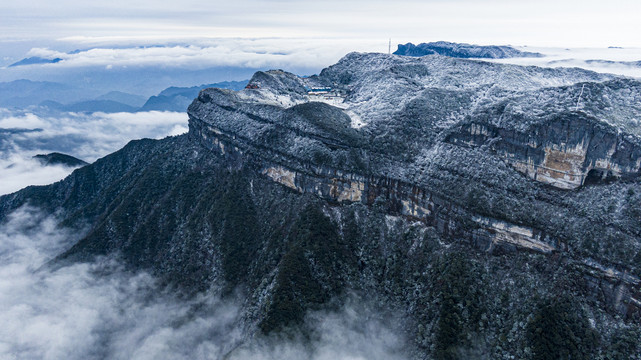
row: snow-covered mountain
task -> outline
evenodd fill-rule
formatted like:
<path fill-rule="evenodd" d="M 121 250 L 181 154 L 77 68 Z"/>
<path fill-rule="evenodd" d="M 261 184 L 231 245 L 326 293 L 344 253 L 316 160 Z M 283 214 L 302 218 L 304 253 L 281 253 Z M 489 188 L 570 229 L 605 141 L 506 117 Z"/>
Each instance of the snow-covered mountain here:
<path fill-rule="evenodd" d="M 55 215 L 58 223 L 75 230 L 78 239 L 47 264 L 54 271 L 76 263 L 115 257 L 131 271 L 149 271 L 170 291 L 190 300 L 220 296 L 241 305 L 231 318 L 217 350 L 222 358 L 241 358 L 258 345 L 302 332 L 313 348 L 319 333 L 308 314 L 337 311 L 351 302 L 373 304 L 376 314 L 389 314 L 393 328 L 405 340 L 395 353 L 411 358 L 633 358 L 638 355 L 641 308 L 641 225 L 639 219 L 641 161 L 640 116 L 641 83 L 636 80 L 578 69 L 510 65 L 436 55 L 416 57 L 353 52 L 315 76 L 303 77 L 281 70 L 257 72 L 243 90 L 203 89 L 189 107 L 189 134 L 158 140 L 133 141 L 121 150 L 77 170 L 61 182 L 42 187 L 31 187 L 0 198 L 0 221 L 9 222 L 12 212 L 28 204 Z M 188 314 L 199 314 L 197 305 Z"/>

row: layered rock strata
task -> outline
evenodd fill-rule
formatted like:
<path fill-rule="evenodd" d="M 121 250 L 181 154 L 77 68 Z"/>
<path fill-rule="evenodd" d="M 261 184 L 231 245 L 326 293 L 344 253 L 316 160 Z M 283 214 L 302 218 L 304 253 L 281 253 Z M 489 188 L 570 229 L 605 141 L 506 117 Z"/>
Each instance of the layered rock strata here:
<path fill-rule="evenodd" d="M 237 92 L 215 89 L 204 89 L 189 108 L 191 137 L 227 158 L 230 163 L 251 163 L 258 173 L 296 192 L 313 194 L 333 203 L 357 202 L 372 206 L 383 204 L 391 214 L 417 220 L 434 227 L 444 236 L 465 239 L 480 249 L 491 252 L 526 250 L 545 254 L 566 253 L 567 247 L 565 240 L 548 235 L 545 230 L 473 210 L 470 205 L 453 200 L 438 190 L 431 177 L 443 171 L 457 172 L 456 165 L 443 165 L 442 160 L 461 152 L 455 149 L 479 149 L 476 154 L 501 159 L 514 170 L 532 180 L 563 190 L 574 189 L 590 184 L 605 184 L 618 179 L 635 179 L 639 174 L 641 163 L 641 147 L 637 138 L 623 132 L 621 127 L 599 119 L 602 108 L 584 108 L 580 111 L 560 111 L 547 113 L 540 109 L 554 104 L 556 92 L 573 92 L 574 85 L 563 84 L 564 88 L 546 88 L 550 70 L 528 70 L 526 78 L 519 81 L 528 88 L 525 93 L 514 88 L 514 82 L 508 82 L 503 90 L 482 84 L 495 76 L 504 76 L 495 65 L 471 62 L 464 64 L 483 74 L 477 87 L 463 85 L 458 91 L 445 73 L 452 64 L 442 58 L 410 60 L 372 55 L 351 54 L 338 64 L 323 71 L 320 76 L 304 79 L 282 71 L 260 73 L 250 81 L 252 88 Z M 319 102 L 305 93 L 310 83 L 343 94 L 339 106 Z M 595 79 L 604 81 L 599 87 L 620 90 L 621 82 L 610 82 L 610 77 L 578 72 L 564 77 L 565 70 L 559 70 L 556 76 L 577 81 Z M 518 111 L 531 95 L 546 100 L 530 106 L 536 108 L 526 116 Z M 607 271 L 597 273 L 610 284 L 620 282 L 632 289 L 638 281 L 626 282 L 621 276 L 609 277 Z M 592 273 L 596 268 L 580 258 L 571 257 L 570 261 Z M 438 100 L 447 110 L 431 109 L 429 102 Z M 625 297 L 629 303 L 636 304 L 635 291 L 630 290 Z M 507 73 L 524 71 L 506 66 Z M 624 116 L 635 116 L 637 110 L 631 109 Z M 433 111 L 433 115 L 419 112 L 420 108 Z M 353 126 L 357 116 L 359 126 Z M 561 109 L 565 105 L 552 105 Z"/>
<path fill-rule="evenodd" d="M 621 178 L 639 177 L 641 168 L 641 148 L 611 127 L 600 123 L 596 120 L 579 113 L 561 114 L 548 122 L 533 126 L 525 133 L 481 123 L 471 123 L 460 126 L 456 132 L 447 138 L 451 143 L 472 146 L 487 146 L 517 170 L 532 179 L 562 189 L 575 189 L 583 185 L 606 182 Z"/>

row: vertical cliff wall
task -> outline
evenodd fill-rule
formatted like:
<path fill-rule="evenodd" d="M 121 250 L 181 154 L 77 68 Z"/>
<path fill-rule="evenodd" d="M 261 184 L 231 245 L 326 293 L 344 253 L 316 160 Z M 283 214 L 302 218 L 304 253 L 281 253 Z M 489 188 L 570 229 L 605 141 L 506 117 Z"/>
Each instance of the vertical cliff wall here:
<path fill-rule="evenodd" d="M 574 189 L 586 184 L 602 183 L 620 178 L 632 178 L 641 175 L 641 146 L 619 133 L 615 129 L 579 113 L 557 115 L 552 119 L 532 126 L 524 131 L 498 128 L 486 123 L 471 122 L 461 126 L 452 134 L 446 140 L 456 145 L 477 146 L 486 146 L 520 172 L 532 179 L 562 189 Z"/>

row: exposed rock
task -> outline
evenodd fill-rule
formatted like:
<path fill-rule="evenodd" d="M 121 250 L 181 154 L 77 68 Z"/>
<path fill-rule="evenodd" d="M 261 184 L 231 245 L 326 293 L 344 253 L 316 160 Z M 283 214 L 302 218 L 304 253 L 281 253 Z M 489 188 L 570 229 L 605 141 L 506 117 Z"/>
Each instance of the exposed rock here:
<path fill-rule="evenodd" d="M 472 123 L 462 125 L 458 131 L 450 135 L 447 140 L 453 143 L 474 146 L 486 145 L 509 163 L 517 170 L 525 174 L 531 179 L 563 189 L 574 189 L 586 183 L 596 184 L 622 177 L 629 178 L 640 176 L 641 166 L 641 146 L 638 139 L 625 137 L 612 127 L 582 113 L 558 114 L 547 122 L 534 125 L 522 132 L 498 128 L 491 125 Z"/>

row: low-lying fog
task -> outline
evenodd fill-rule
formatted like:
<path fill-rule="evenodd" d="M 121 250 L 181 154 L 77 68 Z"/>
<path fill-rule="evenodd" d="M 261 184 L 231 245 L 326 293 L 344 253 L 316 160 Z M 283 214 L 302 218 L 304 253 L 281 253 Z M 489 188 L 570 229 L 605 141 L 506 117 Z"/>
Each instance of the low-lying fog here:
<path fill-rule="evenodd" d="M 169 291 L 160 288 L 152 276 L 144 272 L 129 273 L 114 259 L 102 259 L 92 263 L 75 264 L 53 270 L 45 265 L 58 254 L 73 244 L 81 235 L 57 227 L 55 219 L 32 208 L 21 208 L 10 215 L 0 226 L 0 343 L 0 358 L 7 359 L 219 359 L 233 351 L 229 359 L 402 359 L 403 344 L 396 332 L 391 330 L 379 316 L 361 304 L 353 302 L 338 313 L 311 313 L 306 320 L 318 330 L 318 336 L 310 343 L 303 340 L 270 338 L 249 344 L 241 343 L 242 333 L 238 325 L 239 307 L 231 301 L 221 301 L 214 290 L 190 300 L 179 300 Z"/>
<path fill-rule="evenodd" d="M 0 109 L 0 195 L 11 193 L 29 185 L 39 185 L 48 184 L 62 179 L 75 169 L 60 165 L 44 166 L 37 160 L 32 159 L 33 155 L 59 152 L 67 154 L 88 162 L 92 162 L 121 148 L 129 141 L 142 138 L 161 138 L 171 135 L 178 135 L 187 132 L 187 114 L 178 112 L 160 112 L 156 111 L 131 113 L 95 113 L 91 114 L 73 113 L 36 114 L 28 111 L 12 111 Z"/>

